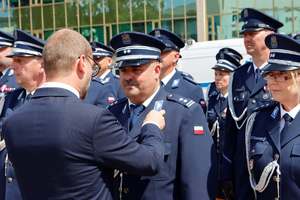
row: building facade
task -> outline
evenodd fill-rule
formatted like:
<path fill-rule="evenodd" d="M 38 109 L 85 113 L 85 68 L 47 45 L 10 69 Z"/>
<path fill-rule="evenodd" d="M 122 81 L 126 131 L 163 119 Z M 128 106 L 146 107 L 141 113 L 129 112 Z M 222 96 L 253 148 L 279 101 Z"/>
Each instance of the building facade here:
<path fill-rule="evenodd" d="M 239 37 L 239 32 L 241 25 L 239 21 L 239 14 L 242 9 L 246 7 L 254 7 L 273 16 L 281 21 L 286 25 L 280 30 L 285 33 L 300 32 L 300 0 L 183 0 L 0 0 L 0 26 L 2 30 L 11 31 L 16 28 L 26 30 L 46 40 L 54 31 L 64 27 L 71 28 L 80 32 L 90 41 L 98 41 L 107 43 L 113 35 L 125 31 L 130 31 L 149 32 L 153 29 L 159 27 L 166 28 L 175 32 L 184 40 L 191 39 L 198 41 L 223 39 Z"/>

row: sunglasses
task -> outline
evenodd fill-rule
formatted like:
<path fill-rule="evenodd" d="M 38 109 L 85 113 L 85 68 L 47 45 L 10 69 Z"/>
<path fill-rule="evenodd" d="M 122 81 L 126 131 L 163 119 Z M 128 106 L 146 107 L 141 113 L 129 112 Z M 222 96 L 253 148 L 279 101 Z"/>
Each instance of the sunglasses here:
<path fill-rule="evenodd" d="M 93 62 L 92 63 L 89 61 L 90 65 L 91 63 L 92 68 L 92 77 L 96 77 L 101 68 L 98 63 L 97 63 L 93 57 L 89 56 L 86 57 Z M 80 57 L 81 56 L 77 57 L 80 58 Z"/>

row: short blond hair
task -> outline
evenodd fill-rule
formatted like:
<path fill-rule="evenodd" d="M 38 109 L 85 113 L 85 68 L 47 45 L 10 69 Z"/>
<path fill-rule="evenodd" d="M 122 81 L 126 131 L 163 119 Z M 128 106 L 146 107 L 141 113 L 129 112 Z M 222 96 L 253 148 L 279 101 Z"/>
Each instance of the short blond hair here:
<path fill-rule="evenodd" d="M 92 50 L 88 41 L 79 33 L 73 30 L 67 29 L 62 29 L 54 33 L 49 39 L 48 39 L 43 51 L 43 56 L 44 66 L 45 72 L 48 78 L 54 77 L 58 75 L 64 75 L 68 74 L 72 71 L 72 67 L 80 55 L 91 56 L 92 54 Z"/>

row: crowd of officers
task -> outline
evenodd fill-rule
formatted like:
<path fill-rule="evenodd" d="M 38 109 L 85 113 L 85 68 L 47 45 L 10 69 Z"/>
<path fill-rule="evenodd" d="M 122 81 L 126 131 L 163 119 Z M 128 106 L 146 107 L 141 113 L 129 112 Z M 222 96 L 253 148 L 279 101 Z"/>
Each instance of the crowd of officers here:
<path fill-rule="evenodd" d="M 276 33 L 283 23 L 255 9 L 246 8 L 241 11 L 242 31 L 245 48 L 252 60 L 242 63 L 243 58 L 240 53 L 228 47 L 220 49 L 216 56 L 216 64 L 212 68 L 215 73 L 215 81 L 210 85 L 206 99 L 201 88 L 191 75 L 176 69 L 184 43 L 176 34 L 164 29 L 156 29 L 147 34 L 135 32 L 124 32 L 114 36 L 107 46 L 98 42 L 89 43 L 76 31 L 65 29 L 55 32 L 46 42 L 20 30 L 15 30 L 13 36 L 0 30 L 0 106 L 1 110 L 0 171 L 0 200 L 86 199 L 155 200 L 191 200 L 220 199 L 237 200 L 270 199 L 282 200 L 300 199 L 300 129 L 296 122 L 300 120 L 300 43 L 298 34 L 285 35 Z"/>

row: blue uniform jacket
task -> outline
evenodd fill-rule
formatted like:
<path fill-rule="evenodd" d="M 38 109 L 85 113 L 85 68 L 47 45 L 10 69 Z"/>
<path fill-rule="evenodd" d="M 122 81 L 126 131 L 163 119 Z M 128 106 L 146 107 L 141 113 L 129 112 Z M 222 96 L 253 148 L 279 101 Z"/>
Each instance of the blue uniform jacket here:
<path fill-rule="evenodd" d="M 250 139 L 250 159 L 253 159 L 253 168 L 252 172 L 256 181 L 258 181 L 265 166 L 274 160 L 275 154 L 279 154 L 279 162 L 281 172 L 280 181 L 280 199 L 285 200 L 300 199 L 300 125 L 300 113 L 298 113 L 286 131 L 282 133 L 282 139 L 280 142 L 280 113 L 279 104 L 269 108 L 264 109 L 257 114 L 253 127 Z M 277 189 L 275 179 L 274 180 L 275 172 L 271 178 L 268 187 L 261 193 L 257 192 L 257 200 L 274 199 L 277 195 Z"/>
<path fill-rule="evenodd" d="M 195 101 L 195 102 L 200 104 L 205 114 L 206 110 L 206 105 L 205 100 L 201 86 L 194 81 L 193 81 L 191 77 L 180 71 L 176 70 L 176 72 L 173 76 L 164 87 L 166 91 L 171 93 L 173 94 L 177 94 L 181 96 L 186 97 Z"/>
<path fill-rule="evenodd" d="M 120 82 L 118 77 L 114 76 L 112 72 L 111 72 L 102 80 L 98 77 L 92 79 L 87 95 L 84 100 L 85 102 L 98 106 L 106 107 L 115 101 L 124 97 L 124 93 L 121 87 L 120 86 Z"/>
<path fill-rule="evenodd" d="M 234 185 L 236 199 L 241 200 L 254 200 L 254 194 L 249 183 L 248 172 L 246 163 L 245 144 L 245 123 L 243 124 L 245 120 L 252 112 L 258 108 L 270 106 L 271 98 L 270 94 L 265 89 L 266 82 L 261 76 L 256 84 L 255 80 L 255 76 L 253 64 L 249 62 L 240 67 L 234 72 L 233 77 L 232 87 L 231 87 L 233 106 L 237 116 L 241 115 L 246 107 L 247 111 L 244 117 L 237 124 L 242 127 L 238 129 L 229 109 L 227 109 L 226 124 L 226 128 L 224 140 L 224 157 L 222 169 L 222 180 L 229 180 L 233 181 Z"/>
<path fill-rule="evenodd" d="M 17 88 L 19 87 L 17 83 L 14 75 L 12 69 L 8 69 L 5 74 L 4 73 L 0 79 L 0 87 L 4 86 L 2 85 L 7 85 L 7 87 L 16 89 Z"/>
<path fill-rule="evenodd" d="M 207 119 L 209 127 L 210 130 L 214 141 L 214 147 L 216 148 L 217 156 L 217 175 L 218 179 L 221 179 L 220 175 L 221 171 L 221 163 L 222 159 L 221 158 L 223 153 L 224 143 L 225 126 L 226 118 L 226 114 L 228 101 L 227 97 L 221 97 L 220 93 L 216 91 L 210 94 L 208 100 Z M 218 124 L 219 129 L 216 126 L 216 121 Z"/>
<path fill-rule="evenodd" d="M 9 157 L 14 166 L 22 195 L 24 200 L 51 199 L 68 199 L 111 200 L 112 171 L 108 168 L 115 168 L 125 170 L 138 175 L 153 175 L 157 173 L 163 154 L 162 135 L 158 127 L 152 124 L 144 125 L 141 131 L 142 140 L 140 145 L 131 139 L 126 133 L 115 117 L 105 109 L 83 103 L 72 93 L 67 90 L 59 88 L 41 88 L 36 91 L 31 100 L 14 112 L 3 124 L 3 131 Z"/>
<path fill-rule="evenodd" d="M 5 162 L 7 154 L 7 153 L 6 149 L 3 149 L 0 153 L 0 187 L 0 199 L 7 200 L 22 200 L 17 180 L 15 176 L 14 170 L 10 163 L 9 166 L 8 164 L 5 175 Z M 5 96 L 5 100 L 3 108 L 1 114 L 0 118 L 0 122 L 1 136 L 2 134 L 2 126 L 3 120 L 9 116 L 17 109 L 22 105 L 24 104 L 26 95 L 26 90 L 22 88 L 19 88 L 9 93 Z"/>
<path fill-rule="evenodd" d="M 212 139 L 210 135 L 205 117 L 202 110 L 198 104 L 191 100 L 180 96 L 167 93 L 161 88 L 149 105 L 142 113 L 136 123 L 128 134 L 137 140 L 141 139 L 140 131 L 143 120 L 146 114 L 155 106 L 156 102 L 162 103 L 162 109 L 166 110 L 165 118 L 166 120 L 166 126 L 163 131 L 164 141 L 164 164 L 157 175 L 152 177 L 144 176 L 135 176 L 128 173 L 123 175 L 123 188 L 122 192 L 123 199 L 130 200 L 154 200 L 158 199 L 167 200 L 175 199 L 194 200 L 200 200 L 213 199 L 215 190 L 215 173 L 212 167 L 213 152 L 212 151 Z M 127 130 L 129 114 L 128 101 L 126 98 L 109 107 L 109 110 L 117 117 L 120 122 Z"/>

